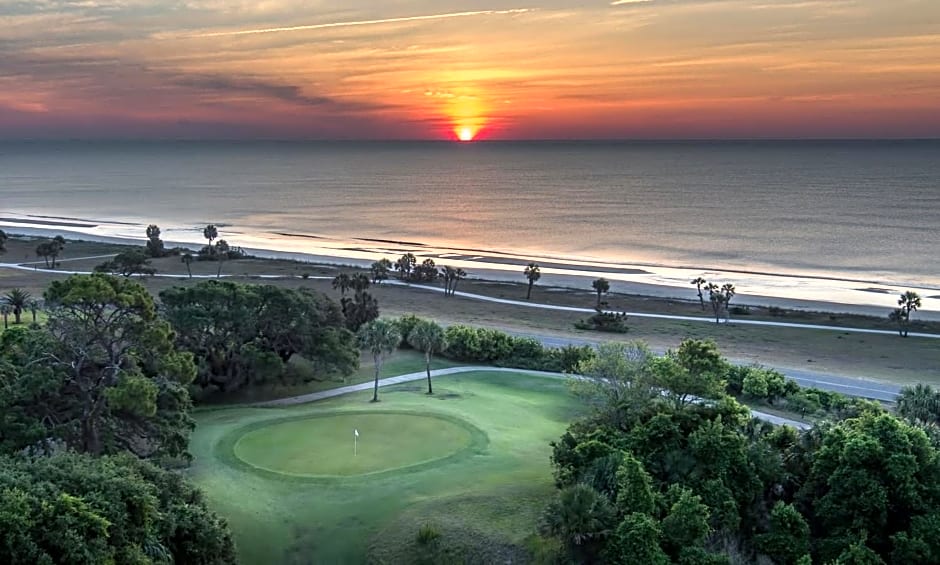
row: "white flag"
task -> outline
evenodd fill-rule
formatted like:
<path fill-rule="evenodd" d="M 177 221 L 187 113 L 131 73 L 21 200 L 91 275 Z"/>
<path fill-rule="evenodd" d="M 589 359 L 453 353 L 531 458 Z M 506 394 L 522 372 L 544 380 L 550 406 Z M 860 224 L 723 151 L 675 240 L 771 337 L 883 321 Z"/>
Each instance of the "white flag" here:
<path fill-rule="evenodd" d="M 359 437 L 359 434 L 358 429 L 354 429 L 354 433 L 355 437 Z"/>

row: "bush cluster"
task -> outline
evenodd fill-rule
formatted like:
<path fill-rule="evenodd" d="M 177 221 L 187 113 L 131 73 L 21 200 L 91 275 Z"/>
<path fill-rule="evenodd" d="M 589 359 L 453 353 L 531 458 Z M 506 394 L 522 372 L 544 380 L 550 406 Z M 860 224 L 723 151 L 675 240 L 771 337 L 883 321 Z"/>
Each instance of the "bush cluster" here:
<path fill-rule="evenodd" d="M 578 329 L 614 333 L 626 333 L 629 327 L 626 325 L 627 315 L 623 313 L 605 312 L 599 309 L 596 314 L 587 319 L 576 322 L 574 326 Z"/>
<path fill-rule="evenodd" d="M 851 397 L 835 392 L 809 387 L 801 387 L 796 382 L 775 370 L 757 366 L 731 366 L 726 376 L 727 393 L 732 395 L 760 401 L 803 415 L 834 416 L 840 419 L 853 416 L 870 407 L 872 402 L 863 398 Z"/>
<path fill-rule="evenodd" d="M 527 337 L 514 336 L 498 330 L 460 325 L 454 325 L 447 328 L 445 332 L 446 347 L 442 353 L 444 357 L 458 361 L 472 363 L 480 363 L 524 369 L 557 372 L 574 372 L 581 363 L 591 359 L 596 355 L 593 347 L 569 345 L 561 348 L 545 347 L 536 339 Z M 395 321 L 403 338 L 401 347 L 408 347 L 408 335 L 421 318 L 409 314 Z"/>

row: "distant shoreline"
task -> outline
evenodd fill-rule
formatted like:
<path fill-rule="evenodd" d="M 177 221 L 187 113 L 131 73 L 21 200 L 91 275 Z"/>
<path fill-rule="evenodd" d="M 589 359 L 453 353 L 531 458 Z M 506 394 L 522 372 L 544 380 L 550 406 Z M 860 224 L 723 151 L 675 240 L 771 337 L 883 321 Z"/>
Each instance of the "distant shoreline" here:
<path fill-rule="evenodd" d="M 873 304 L 848 304 L 835 301 L 798 299 L 777 296 L 748 293 L 745 288 L 739 288 L 735 304 L 838 314 L 856 314 L 884 318 L 892 307 Z M 471 278 L 500 282 L 520 283 L 522 279 L 521 268 L 527 262 L 518 258 L 482 257 L 472 256 L 457 258 L 454 254 L 414 251 L 417 256 L 432 258 L 440 266 L 457 263 L 467 269 Z M 261 259 L 286 259 L 318 265 L 345 266 L 365 268 L 382 256 L 394 261 L 401 253 L 371 249 L 353 250 L 361 256 L 341 254 L 345 249 L 336 249 L 337 254 L 328 254 L 249 247 L 245 246 L 246 253 Z M 539 285 L 589 291 L 591 280 L 599 275 L 615 276 L 620 275 L 637 277 L 652 274 L 642 269 L 607 269 L 585 265 L 575 270 L 573 264 L 539 261 L 543 273 Z M 141 246 L 145 239 L 97 235 L 64 229 L 65 224 L 51 224 L 61 228 L 56 230 L 43 222 L 34 227 L 3 227 L 4 218 L 0 218 L 0 226 L 11 236 L 39 238 L 61 235 L 72 241 L 88 241 L 118 245 Z M 611 292 L 655 298 L 698 301 L 696 288 L 691 285 L 687 288 L 667 284 L 611 279 Z M 752 273 L 729 270 L 721 273 L 758 274 L 793 280 L 816 278 L 820 280 L 880 285 L 853 289 L 873 297 L 886 298 L 893 302 L 897 292 L 874 281 L 833 279 L 822 277 L 803 277 L 785 274 Z M 918 312 L 918 318 L 931 321 L 940 321 L 940 309 L 924 308 Z M 166 245 L 198 250 L 203 244 L 190 241 L 168 241 Z M 921 291 L 926 303 L 940 300 L 940 294 L 933 293 Z M 237 236 L 229 239 L 237 244 Z M 382 241 L 396 244 L 400 242 Z M 404 244 L 413 246 L 424 244 Z M 77 224 L 86 226 L 95 224 Z"/>

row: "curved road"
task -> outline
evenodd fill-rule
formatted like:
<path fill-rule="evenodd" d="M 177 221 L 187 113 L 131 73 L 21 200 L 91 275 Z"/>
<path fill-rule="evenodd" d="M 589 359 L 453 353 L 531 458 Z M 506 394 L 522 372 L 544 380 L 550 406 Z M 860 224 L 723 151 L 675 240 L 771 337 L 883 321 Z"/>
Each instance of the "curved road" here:
<path fill-rule="evenodd" d="M 838 376 L 799 369 L 773 367 L 802 386 L 813 387 L 853 396 L 858 396 L 883 401 L 893 401 L 900 392 L 901 386 L 860 378 Z M 735 320 L 734 324 L 824 330 L 855 333 L 894 335 L 894 331 L 846 327 L 752 320 Z M 594 313 L 594 309 L 564 306 L 497 298 L 478 294 L 456 291 L 455 296 L 487 302 L 542 309 L 583 313 Z M 600 342 L 567 338 L 507 332 L 516 335 L 535 338 L 546 346 L 559 347 L 570 344 L 595 346 Z M 711 318 L 634 312 L 626 312 L 627 316 L 708 323 L 714 323 Z M 435 292 L 444 292 L 442 287 L 412 284 L 388 279 L 384 284 L 418 289 Z M 34 271 L 37 267 L 24 264 L 0 263 L 0 268 Z M 69 275 L 74 274 L 89 274 L 85 271 L 43 270 L 44 273 Z M 940 334 L 910 333 L 911 337 L 940 339 Z M 157 274 L 158 277 L 185 279 L 188 275 L 178 274 Z M 286 278 L 282 275 L 253 275 L 253 278 L 267 279 Z M 215 279 L 216 275 L 196 275 L 192 278 Z M 333 280 L 331 276 L 313 276 L 309 279 Z M 107 256 L 73 258 L 69 260 L 93 259 L 103 258 Z M 232 275 L 221 275 L 225 278 Z"/>
<path fill-rule="evenodd" d="M 251 404 L 252 406 L 267 408 L 291 406 L 308 403 L 356 392 L 372 390 L 374 382 L 362 383 L 303 395 Z M 435 370 L 431 370 L 432 378 L 462 373 L 479 371 L 511 373 L 541 376 L 549 378 L 569 378 L 569 374 L 557 373 L 485 366 L 462 366 Z M 752 409 L 751 413 L 753 417 L 778 425 L 787 425 L 799 429 L 807 429 L 812 426 L 806 423 L 784 418 Z M 422 371 L 378 380 L 381 387 L 426 379 L 426 373 Z"/>

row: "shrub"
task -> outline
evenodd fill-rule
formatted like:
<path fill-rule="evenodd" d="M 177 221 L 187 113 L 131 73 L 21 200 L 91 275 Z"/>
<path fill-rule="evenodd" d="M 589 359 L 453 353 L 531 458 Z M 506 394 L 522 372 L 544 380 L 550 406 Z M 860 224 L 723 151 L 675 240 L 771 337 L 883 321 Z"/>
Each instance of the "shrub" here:
<path fill-rule="evenodd" d="M 550 370 L 572 373 L 583 363 L 587 362 L 595 358 L 597 353 L 593 347 L 586 345 L 580 346 L 568 345 L 561 348 L 554 348 L 547 351 L 550 358 L 550 364 L 553 368 Z"/>
<path fill-rule="evenodd" d="M 730 313 L 733 315 L 741 315 L 746 316 L 751 314 L 750 307 L 748 306 L 735 306 L 730 308 Z"/>
<path fill-rule="evenodd" d="M 786 311 L 782 308 L 775 306 L 769 306 L 768 311 L 769 315 L 775 317 L 782 317 L 786 315 Z"/>
<path fill-rule="evenodd" d="M 476 360 L 479 354 L 480 346 L 479 338 L 476 329 L 468 326 L 458 325 L 448 327 L 445 331 L 445 339 L 448 345 L 444 353 L 449 357 L 459 360 L 466 361 L 472 361 Z"/>
<path fill-rule="evenodd" d="M 432 545 L 440 539 L 441 535 L 437 528 L 430 524 L 425 524 L 420 527 L 416 536 L 416 541 L 419 545 L 426 546 Z"/>
<path fill-rule="evenodd" d="M 580 320 L 574 324 L 577 329 L 615 333 L 625 333 L 629 330 L 626 324 L 627 316 L 623 313 L 619 313 L 605 312 L 598 310 L 598 312 L 586 320 Z"/>
<path fill-rule="evenodd" d="M 397 326 L 402 337 L 401 348 L 409 348 L 411 347 L 408 341 L 408 337 L 413 329 L 421 319 L 413 314 L 408 314 L 397 319 L 394 322 Z"/>

